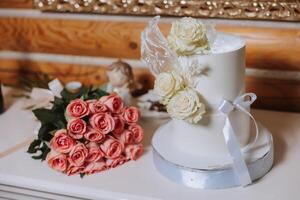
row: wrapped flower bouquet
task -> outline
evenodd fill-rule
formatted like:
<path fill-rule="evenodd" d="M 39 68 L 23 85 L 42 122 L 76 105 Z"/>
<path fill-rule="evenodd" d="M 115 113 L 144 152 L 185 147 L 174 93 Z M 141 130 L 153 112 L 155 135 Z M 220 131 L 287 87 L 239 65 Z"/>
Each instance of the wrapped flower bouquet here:
<path fill-rule="evenodd" d="M 73 93 L 69 92 L 65 89 L 61 91 L 59 97 L 54 97 L 52 104 L 51 109 L 41 108 L 33 110 L 34 115 L 42 123 L 38 133 L 38 138 L 31 143 L 28 149 L 28 153 L 33 154 L 32 158 L 37 159 L 46 160 L 49 166 L 55 170 L 69 175 L 80 174 L 81 176 L 103 171 L 116 167 L 130 160 L 135 160 L 141 156 L 143 152 L 143 147 L 141 143 L 143 136 L 143 130 L 141 126 L 137 124 L 140 115 L 139 110 L 135 107 L 128 107 L 124 106 L 123 101 L 116 93 L 109 94 L 99 89 L 87 88 L 81 88 L 79 92 Z"/>

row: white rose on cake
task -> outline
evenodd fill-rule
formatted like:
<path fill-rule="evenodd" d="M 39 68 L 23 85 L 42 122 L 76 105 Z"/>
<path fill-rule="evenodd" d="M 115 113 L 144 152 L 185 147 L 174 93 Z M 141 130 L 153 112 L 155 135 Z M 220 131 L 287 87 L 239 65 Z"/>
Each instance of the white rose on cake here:
<path fill-rule="evenodd" d="M 158 95 L 163 99 L 162 103 L 166 104 L 167 103 L 169 98 L 170 98 L 178 91 L 184 87 L 184 83 L 182 77 L 175 72 L 173 71 L 171 72 L 164 72 L 159 74 L 156 78 L 154 86 L 154 92 Z"/>
<path fill-rule="evenodd" d="M 173 50 L 179 55 L 183 56 L 196 54 L 200 54 L 210 49 L 208 39 L 206 35 L 206 29 L 204 24 L 199 20 L 189 17 L 184 17 L 172 23 L 172 25 L 170 33 L 167 39 L 168 39 L 168 43 L 169 47 Z"/>
<path fill-rule="evenodd" d="M 205 106 L 202 102 L 201 104 L 200 98 L 198 93 L 195 89 L 189 88 L 184 89 L 178 92 L 172 97 L 167 105 L 167 111 L 170 115 L 172 117 L 177 119 L 184 120 L 190 123 L 197 123 L 201 120 L 202 116 L 205 112 Z"/>

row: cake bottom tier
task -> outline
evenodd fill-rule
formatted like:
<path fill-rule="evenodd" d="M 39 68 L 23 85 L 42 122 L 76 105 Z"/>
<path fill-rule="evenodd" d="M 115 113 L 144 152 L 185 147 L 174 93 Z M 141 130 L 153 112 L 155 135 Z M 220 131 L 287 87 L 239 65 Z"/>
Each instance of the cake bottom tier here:
<path fill-rule="evenodd" d="M 218 159 L 228 155 L 228 151 L 225 142 L 223 134 L 223 127 L 224 127 L 226 118 L 221 112 L 217 112 L 213 114 L 204 115 L 199 124 L 191 124 L 184 121 L 180 120 L 173 119 L 166 124 L 162 126 L 158 129 L 159 134 L 155 137 L 160 137 L 160 142 L 166 144 L 165 149 L 162 149 L 162 152 L 169 151 L 170 146 L 184 154 L 190 155 L 194 157 L 208 157 L 209 159 L 214 158 Z M 245 146 L 255 137 L 255 133 L 250 133 L 250 118 L 245 114 L 241 112 L 237 111 L 232 111 L 230 116 L 235 123 L 233 125 L 235 132 L 241 148 Z"/>
<path fill-rule="evenodd" d="M 176 182 L 187 186 L 196 188 L 213 189 L 234 187 L 240 185 L 238 180 L 231 166 L 232 159 L 229 155 L 225 155 L 216 157 L 211 157 L 193 154 L 193 155 L 185 153 L 163 139 L 165 133 L 160 128 L 155 134 L 152 141 L 154 161 L 156 167 L 160 173 L 169 179 Z M 253 181 L 265 175 L 270 169 L 273 164 L 273 141 L 271 133 L 259 123 L 259 132 L 257 141 L 248 151 L 243 154 L 245 160 L 252 180 Z M 165 145 L 168 150 L 166 151 Z"/>

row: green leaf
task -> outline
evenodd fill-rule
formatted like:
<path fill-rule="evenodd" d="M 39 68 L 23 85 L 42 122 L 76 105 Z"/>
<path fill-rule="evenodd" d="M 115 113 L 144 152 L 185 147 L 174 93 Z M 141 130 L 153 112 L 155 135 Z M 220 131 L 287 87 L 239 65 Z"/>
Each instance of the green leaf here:
<path fill-rule="evenodd" d="M 41 108 L 33 110 L 33 112 L 36 117 L 40 122 L 41 120 L 41 123 L 52 123 L 56 121 L 57 121 L 57 114 L 55 113 L 51 110 L 43 108 Z"/>
<path fill-rule="evenodd" d="M 65 88 L 61 93 L 61 95 L 63 99 L 64 100 L 68 103 L 73 100 L 79 98 L 86 92 L 87 88 L 83 87 L 77 92 L 76 93 L 72 93 L 68 91 Z"/>
<path fill-rule="evenodd" d="M 42 154 L 37 155 L 32 156 L 30 157 L 36 160 L 42 159 Z"/>
<path fill-rule="evenodd" d="M 44 142 L 42 149 L 42 155 L 41 159 L 42 161 L 45 160 L 47 155 L 51 150 Z"/>
<path fill-rule="evenodd" d="M 56 97 L 55 97 L 54 101 L 51 103 L 53 103 L 53 107 L 62 108 L 66 107 L 65 106 L 65 103 L 63 99 Z M 52 109 L 53 111 L 53 108 Z"/>
<path fill-rule="evenodd" d="M 85 173 L 80 173 L 80 178 L 83 178 L 85 175 Z"/>
<path fill-rule="evenodd" d="M 106 96 L 110 94 L 105 91 L 99 88 L 93 88 L 91 87 L 83 96 L 84 100 L 97 99 L 101 98 L 102 96 Z"/>
<path fill-rule="evenodd" d="M 55 122 L 54 125 L 55 125 L 57 129 L 66 129 L 67 124 L 66 120 L 59 120 Z"/>
<path fill-rule="evenodd" d="M 42 124 L 41 128 L 39 129 L 38 138 L 40 140 L 45 141 L 49 141 L 51 140 L 53 136 L 49 133 L 52 131 L 56 129 L 56 127 L 52 124 Z"/>
<path fill-rule="evenodd" d="M 42 124 L 53 124 L 57 129 L 61 129 L 66 127 L 67 122 L 64 115 L 64 107 L 60 108 L 62 109 L 52 110 L 44 109 L 44 108 L 33 110 L 33 112 L 37 118 L 37 119 L 41 121 Z"/>
<path fill-rule="evenodd" d="M 41 152 L 40 153 L 36 155 L 32 156 L 32 158 L 37 160 L 40 159 L 41 159 L 41 161 L 45 160 L 47 155 L 51 150 L 47 145 L 46 143 L 43 143 L 42 147 L 37 150 Z"/>
<path fill-rule="evenodd" d="M 36 140 L 32 141 L 28 148 L 27 152 L 31 154 L 36 153 L 39 149 L 41 142 L 42 141 L 38 139 L 34 139 Z"/>

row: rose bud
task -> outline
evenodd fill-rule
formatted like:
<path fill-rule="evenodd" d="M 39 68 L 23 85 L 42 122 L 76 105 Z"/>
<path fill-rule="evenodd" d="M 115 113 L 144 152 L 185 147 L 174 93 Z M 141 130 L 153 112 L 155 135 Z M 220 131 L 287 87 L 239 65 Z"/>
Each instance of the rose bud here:
<path fill-rule="evenodd" d="M 63 129 L 56 131 L 53 138 L 51 139 L 50 144 L 51 148 L 56 151 L 60 153 L 69 153 L 76 143 L 76 141 L 69 136 L 67 134 L 67 130 Z"/>
<path fill-rule="evenodd" d="M 101 150 L 98 144 L 94 142 L 91 142 L 86 145 L 86 146 L 88 149 L 88 155 L 86 159 L 86 162 L 95 162 L 102 158 L 103 156 L 104 158 L 104 154 Z"/>
<path fill-rule="evenodd" d="M 101 97 L 99 100 L 101 102 L 105 104 L 112 113 L 120 113 L 123 108 L 123 102 L 120 96 L 116 93 L 112 93 L 111 95 Z"/>
<path fill-rule="evenodd" d="M 129 107 L 125 109 L 124 109 L 123 113 L 122 117 L 123 115 L 124 120 L 128 123 L 136 123 L 139 119 L 139 110 L 135 107 Z"/>
<path fill-rule="evenodd" d="M 66 174 L 69 176 L 74 175 L 82 173 L 85 167 L 83 166 L 85 165 L 80 166 L 76 166 L 72 164 L 69 164 L 68 169 L 67 167 Z"/>
<path fill-rule="evenodd" d="M 84 135 L 84 138 L 92 142 L 98 142 L 98 143 L 103 141 L 105 139 L 105 135 L 100 132 L 100 131 L 90 128 L 89 127 L 87 131 Z"/>
<path fill-rule="evenodd" d="M 120 155 L 122 156 L 117 157 L 119 158 L 111 159 L 107 159 L 106 161 L 106 165 L 111 168 L 114 168 L 125 163 L 127 160 L 124 156 Z"/>
<path fill-rule="evenodd" d="M 89 100 L 87 101 L 89 109 L 91 114 L 100 113 L 104 113 L 109 111 L 106 105 L 101 102 L 102 101 L 96 100 Z"/>
<path fill-rule="evenodd" d="M 135 143 L 134 133 L 132 131 L 128 130 L 125 130 L 119 135 L 115 137 L 124 144 L 131 144 Z"/>
<path fill-rule="evenodd" d="M 134 142 L 136 143 L 140 143 L 142 141 L 144 134 L 143 129 L 140 125 L 136 124 L 131 124 L 128 126 L 128 130 L 132 132 L 134 136 Z"/>
<path fill-rule="evenodd" d="M 67 125 L 67 130 L 68 128 L 69 134 L 70 136 L 75 139 L 79 139 L 83 138 L 85 131 L 86 133 L 87 127 L 86 122 L 84 120 L 80 119 L 73 119 L 69 121 Z"/>
<path fill-rule="evenodd" d="M 115 128 L 113 132 L 114 135 L 116 136 L 120 135 L 123 131 L 125 126 L 125 123 L 122 117 L 118 115 L 113 117 L 115 122 Z"/>
<path fill-rule="evenodd" d="M 51 150 L 47 155 L 46 160 L 49 166 L 53 169 L 58 171 L 63 172 L 67 169 L 68 162 L 67 161 L 66 155 L 59 153 L 53 150 Z"/>
<path fill-rule="evenodd" d="M 106 113 L 96 113 L 98 114 L 94 114 L 89 120 L 90 123 L 93 129 L 100 131 L 103 134 L 107 134 L 113 131 L 115 127 L 115 122 L 112 116 Z"/>
<path fill-rule="evenodd" d="M 70 102 L 66 109 L 66 115 L 71 118 L 81 118 L 88 115 L 89 114 L 89 110 L 88 105 L 86 102 L 81 99 L 75 99 Z"/>
<path fill-rule="evenodd" d="M 107 138 L 100 146 L 101 149 L 104 153 L 106 158 L 110 158 L 112 159 L 116 158 L 120 156 L 124 149 L 124 147 L 122 143 L 115 139 L 111 137 L 107 137 Z"/>
<path fill-rule="evenodd" d="M 69 156 L 68 160 L 70 163 L 71 164 L 76 166 L 80 166 L 84 164 L 86 157 L 87 159 L 88 154 L 88 150 L 83 143 L 79 143 L 75 145 L 69 154 Z"/>
<path fill-rule="evenodd" d="M 143 153 L 143 146 L 140 144 L 136 144 L 134 145 L 129 145 L 125 147 L 125 154 L 127 159 L 130 159 L 135 160 L 139 158 Z"/>
<path fill-rule="evenodd" d="M 83 172 L 87 174 L 88 175 L 89 175 L 99 172 L 106 170 L 107 168 L 105 161 L 102 159 L 100 159 L 100 160 L 96 162 L 92 162 L 88 164 L 85 168 Z"/>

